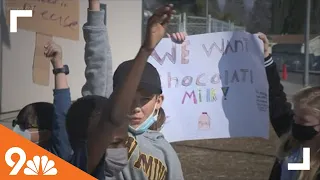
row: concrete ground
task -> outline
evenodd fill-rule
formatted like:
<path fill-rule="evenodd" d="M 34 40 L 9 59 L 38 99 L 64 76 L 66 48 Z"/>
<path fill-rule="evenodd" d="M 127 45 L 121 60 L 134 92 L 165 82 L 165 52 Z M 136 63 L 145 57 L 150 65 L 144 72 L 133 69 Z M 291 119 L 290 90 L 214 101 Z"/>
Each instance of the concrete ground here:
<path fill-rule="evenodd" d="M 272 129 L 270 127 L 270 136 L 269 140 L 258 138 L 245 138 L 227 139 L 207 140 L 173 143 L 173 145 L 179 155 L 182 165 L 186 180 L 263 180 L 267 180 L 273 163 L 276 146 L 278 139 Z M 288 99 L 298 90 L 302 87 L 301 85 L 288 82 L 282 82 L 288 95 Z M 0 115 L 0 123 L 8 127 L 11 127 L 11 121 L 16 115 L 16 113 L 12 113 L 8 114 Z"/>

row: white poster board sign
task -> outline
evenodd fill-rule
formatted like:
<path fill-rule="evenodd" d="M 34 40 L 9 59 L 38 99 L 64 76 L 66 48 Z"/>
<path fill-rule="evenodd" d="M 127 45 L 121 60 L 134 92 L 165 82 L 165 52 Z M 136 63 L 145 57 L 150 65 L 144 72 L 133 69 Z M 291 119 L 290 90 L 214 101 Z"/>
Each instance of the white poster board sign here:
<path fill-rule="evenodd" d="M 185 42 L 181 45 L 173 43 L 170 39 L 165 39 L 161 41 L 148 61 L 155 66 L 160 73 L 164 97 L 165 97 L 163 107 L 168 117 L 162 131 L 169 142 L 188 140 L 221 138 L 240 137 L 259 137 L 268 138 L 269 134 L 268 84 L 264 64 L 263 49 L 262 42 L 256 36 L 245 32 L 221 32 L 199 35 L 189 36 Z"/>

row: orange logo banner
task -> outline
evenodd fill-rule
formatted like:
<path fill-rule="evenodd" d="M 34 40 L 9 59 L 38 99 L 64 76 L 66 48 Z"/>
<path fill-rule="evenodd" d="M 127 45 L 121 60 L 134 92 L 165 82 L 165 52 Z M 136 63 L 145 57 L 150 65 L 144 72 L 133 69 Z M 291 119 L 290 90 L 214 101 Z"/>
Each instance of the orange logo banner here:
<path fill-rule="evenodd" d="M 39 146 L 24 138 L 4 126 L 0 125 L 0 168 L 0 179 L 7 180 L 22 180 L 20 179 L 26 180 L 30 179 L 34 180 L 39 179 L 56 179 L 60 178 L 66 179 L 89 180 L 94 180 L 95 178 L 77 168 L 72 165 L 49 152 Z"/>

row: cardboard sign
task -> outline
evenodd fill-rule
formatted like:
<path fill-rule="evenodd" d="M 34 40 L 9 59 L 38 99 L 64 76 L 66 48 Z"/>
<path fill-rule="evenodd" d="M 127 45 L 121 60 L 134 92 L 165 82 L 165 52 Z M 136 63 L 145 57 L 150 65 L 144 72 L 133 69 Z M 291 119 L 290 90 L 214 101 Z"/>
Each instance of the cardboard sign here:
<path fill-rule="evenodd" d="M 44 45 L 50 41 L 52 41 L 52 36 L 47 35 L 39 33 L 36 33 L 36 40 L 34 57 L 33 64 L 33 75 L 32 75 L 34 83 L 39 85 L 48 86 L 50 82 L 50 59 L 44 56 Z"/>
<path fill-rule="evenodd" d="M 73 40 L 79 40 L 79 19 L 80 9 L 79 0 L 57 0 L 53 1 L 49 0 L 6 0 L 6 8 L 7 14 L 6 18 L 9 25 L 10 10 L 33 10 L 33 16 L 29 18 L 18 18 L 17 23 L 18 28 L 55 36 Z"/>

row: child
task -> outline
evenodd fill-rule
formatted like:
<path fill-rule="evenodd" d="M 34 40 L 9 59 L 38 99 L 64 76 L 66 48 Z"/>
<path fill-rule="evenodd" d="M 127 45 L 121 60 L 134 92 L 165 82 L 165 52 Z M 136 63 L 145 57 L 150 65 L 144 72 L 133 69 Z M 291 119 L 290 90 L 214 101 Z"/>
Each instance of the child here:
<path fill-rule="evenodd" d="M 319 153 L 320 149 L 319 145 L 320 119 L 320 105 L 319 107 L 320 99 L 320 87 L 315 87 L 303 89 L 294 95 L 293 100 L 294 110 L 291 109 L 291 104 L 287 100 L 281 84 L 279 74 L 276 65 L 273 61 L 269 49 L 269 43 L 267 37 L 263 34 L 259 32 L 259 37 L 264 43 L 265 59 L 265 63 L 269 86 L 269 96 L 270 118 L 275 131 L 281 140 L 281 144 L 278 150 L 277 159 L 274 165 L 269 180 L 314 180 L 319 179 L 320 157 Z M 311 167 L 310 171 L 288 171 L 288 163 L 302 163 L 302 147 L 310 147 L 311 155 Z"/>
<path fill-rule="evenodd" d="M 293 99 L 293 103 L 294 107 L 293 112 L 294 114 L 292 127 L 290 132 L 286 134 L 281 136 L 281 143 L 280 147 L 278 151 L 277 157 L 281 165 L 281 174 L 280 172 L 281 179 L 300 180 L 315 180 L 320 179 L 320 174 L 319 176 L 320 168 L 320 153 L 319 155 L 320 147 L 319 143 L 320 141 L 319 135 L 320 129 L 320 86 L 316 87 L 311 87 L 303 89 L 299 92 L 294 95 Z M 288 171 L 288 163 L 302 163 L 302 147 L 309 147 L 311 155 L 310 159 L 311 163 L 311 167 L 310 171 Z"/>
<path fill-rule="evenodd" d="M 46 51 L 45 50 L 44 54 L 51 59 L 51 63 L 54 69 L 53 71 L 55 79 L 55 89 L 53 90 L 54 96 L 54 101 L 53 105 L 50 103 L 41 102 L 29 104 L 20 111 L 17 117 L 17 119 L 13 124 L 13 131 L 16 132 L 31 141 L 38 144 L 50 152 L 64 159 L 69 159 L 72 154 L 72 150 L 69 143 L 68 137 L 65 126 L 65 116 L 71 104 L 70 93 L 68 85 L 66 76 L 69 72 L 67 66 L 62 65 L 62 55 L 60 46 L 50 41 L 45 47 Z"/>
<path fill-rule="evenodd" d="M 98 126 L 103 125 L 100 121 L 102 117 L 103 108 L 109 103 L 107 98 L 93 95 L 84 97 L 79 99 L 71 105 L 71 99 L 66 76 L 69 72 L 67 67 L 62 64 L 62 51 L 60 46 L 53 42 L 48 42 L 45 48 L 45 55 L 50 58 L 54 69 L 55 78 L 54 101 L 53 107 L 50 103 L 34 103 L 21 110 L 15 123 L 20 125 L 15 125 L 14 131 L 34 141 L 38 141 L 36 134 L 39 133 L 41 137 L 42 129 L 48 130 L 52 129 L 51 136 L 46 139 L 48 141 L 42 147 L 86 172 L 88 172 L 99 179 L 104 179 L 104 161 L 107 162 L 106 172 L 111 173 L 120 171 L 127 163 L 127 152 L 124 147 L 122 151 L 118 151 L 107 150 L 108 156 L 104 159 L 100 159 L 96 162 L 97 157 L 90 150 L 95 149 L 96 145 L 92 148 L 88 148 L 88 141 L 91 137 L 90 134 L 97 135 L 93 132 L 97 131 L 102 134 L 105 132 L 104 137 L 109 136 L 109 140 L 105 139 L 102 141 L 107 142 L 107 146 L 113 142 L 113 138 L 112 130 L 107 131 L 101 130 Z M 117 125 L 108 122 L 108 128 L 118 130 Z M 127 130 L 123 131 L 126 140 L 127 135 Z M 98 141 L 100 139 L 95 139 L 98 143 L 103 144 Z M 107 147 L 104 147 L 104 152 Z M 19 127 L 23 125 L 23 128 Z"/>
<path fill-rule="evenodd" d="M 21 109 L 17 116 L 17 117 L 12 123 L 13 131 L 24 137 L 29 140 L 43 147 L 47 145 L 51 137 L 52 125 L 52 121 L 53 117 L 54 107 L 52 103 L 44 102 L 35 102 L 37 103 L 32 103 L 27 105 Z"/>
<path fill-rule="evenodd" d="M 79 105 L 72 109 L 70 109 L 70 114 L 74 114 L 78 118 L 67 118 L 76 120 L 80 118 L 84 119 L 89 116 L 82 116 L 80 112 L 86 112 L 87 104 L 93 104 L 89 107 L 96 107 L 96 110 L 91 114 L 96 114 L 94 119 L 98 119 L 101 114 L 103 103 L 94 103 L 105 99 L 105 101 L 112 91 L 112 65 L 110 45 L 108 39 L 108 34 L 104 20 L 104 12 L 100 11 L 100 2 L 97 0 L 88 0 L 89 4 L 87 20 L 83 27 L 83 33 L 86 44 L 85 45 L 85 62 L 87 66 L 85 70 L 85 74 L 86 82 L 82 89 L 82 94 L 84 97 L 80 99 Z M 103 160 L 100 164 L 100 169 L 104 167 L 106 176 L 112 176 L 120 172 L 127 164 L 128 159 L 127 154 L 127 149 L 124 145 L 124 143 L 117 142 L 113 142 L 106 151 L 105 162 L 103 167 Z M 123 130 L 119 129 L 118 134 L 123 139 L 127 139 L 127 129 Z M 98 82 L 99 86 L 95 86 L 92 82 Z M 93 95 L 95 98 L 89 97 Z M 107 136 L 112 136 L 112 133 Z"/>
<path fill-rule="evenodd" d="M 152 51 L 161 39 L 164 32 L 162 28 L 158 28 L 160 23 L 165 24 L 169 21 L 172 13 L 172 6 L 167 6 L 158 10 L 156 15 L 152 16 L 153 22 L 149 23 L 148 27 L 153 33 L 149 32 L 143 47 L 139 51 L 136 57 L 133 61 L 133 66 L 127 69 L 128 76 L 124 78 L 124 81 L 115 89 L 108 100 L 103 100 L 101 97 L 93 96 L 94 92 L 98 92 L 105 96 L 105 93 L 97 91 L 96 85 L 92 88 L 85 85 L 83 89 L 83 94 L 88 95 L 76 101 L 71 107 L 67 115 L 67 129 L 72 147 L 74 152 L 71 162 L 85 171 L 89 173 L 98 179 L 113 178 L 115 171 L 108 166 L 108 161 L 106 161 L 106 166 L 104 166 L 105 157 L 108 158 L 110 151 L 117 152 L 125 147 L 125 142 L 128 137 L 128 125 L 127 114 L 129 114 L 131 105 L 133 101 L 146 62 Z M 91 63 L 102 69 L 106 67 L 93 59 L 89 60 L 91 56 L 95 57 L 104 56 L 106 50 L 104 44 L 106 32 L 101 28 L 104 26 L 103 21 L 103 14 L 100 10 L 100 4 L 95 0 L 89 0 L 88 22 L 83 29 L 91 32 L 89 35 L 85 35 L 86 43 L 86 63 Z M 96 72 L 90 70 L 89 64 L 86 70 L 87 85 L 89 80 L 95 79 L 100 77 L 92 75 Z M 95 107 L 98 111 L 86 113 L 85 108 Z M 103 44 L 103 48 L 99 47 L 93 48 L 94 40 L 89 38 L 95 38 L 96 44 Z M 106 87 L 105 79 L 100 80 L 104 89 Z M 93 27 L 94 23 L 101 27 Z M 88 88 L 90 93 L 85 93 Z M 74 126 L 77 122 L 80 126 Z M 114 159 L 114 165 L 118 161 Z M 107 168 L 104 174 L 103 168 Z M 98 12 L 93 10 L 98 8 Z M 89 70 L 91 76 L 87 74 Z"/>
<path fill-rule="evenodd" d="M 120 172 L 119 167 L 121 170 L 127 161 L 126 150 L 124 147 L 122 152 L 118 150 L 117 151 L 107 150 L 108 155 L 105 159 L 101 159 L 104 154 L 93 154 L 92 150 L 98 149 L 100 145 L 105 143 L 108 145 L 113 142 L 113 129 L 117 130 L 120 132 L 116 125 L 110 122 L 105 123 L 100 121 L 105 119 L 102 116 L 103 107 L 108 106 L 109 102 L 107 98 L 100 96 L 92 95 L 81 98 L 76 101 L 71 105 L 70 91 L 67 84 L 66 74 L 69 74 L 62 64 L 62 48 L 53 42 L 49 42 L 46 48 L 45 56 L 52 58 L 55 74 L 55 92 L 59 91 L 59 96 L 55 96 L 54 104 L 55 106 L 54 110 L 55 114 L 52 125 L 53 129 L 59 129 L 59 131 L 52 131 L 52 137 L 53 145 L 55 145 L 55 150 L 61 153 L 53 153 L 86 172 L 88 172 L 95 177 L 99 179 L 104 179 L 104 161 L 108 162 L 108 172 L 112 174 L 113 171 Z M 99 134 L 103 134 L 106 139 L 99 139 Z M 127 136 L 127 131 L 123 131 L 125 140 Z M 108 128 L 105 128 L 104 124 L 108 124 Z M 95 144 L 92 139 L 99 144 L 99 145 Z M 121 159 L 121 155 L 123 156 L 125 153 L 125 157 Z M 99 132 L 98 136 L 95 132 Z M 124 165 L 120 167 L 122 162 Z M 105 152 L 106 147 L 104 147 Z"/>
<path fill-rule="evenodd" d="M 105 159 L 104 152 L 102 154 L 96 151 L 102 145 L 104 151 L 113 141 L 115 143 L 113 130 L 118 130 L 118 136 L 121 132 L 118 127 L 122 123 L 115 124 L 109 121 L 105 122 L 100 120 L 105 120 L 105 117 L 113 114 L 108 112 L 104 117 L 102 112 L 106 105 L 109 107 L 109 100 L 104 97 L 92 95 L 81 98 L 76 101 L 71 105 L 70 92 L 67 84 L 66 75 L 68 72 L 67 68 L 62 63 L 62 48 L 53 42 L 49 42 L 46 47 L 45 55 L 50 58 L 54 67 L 55 77 L 55 91 L 60 96 L 55 96 L 54 103 L 54 114 L 52 122 L 52 146 L 46 149 L 50 150 L 54 148 L 54 154 L 69 162 L 77 167 L 99 179 L 104 179 L 104 160 L 108 163 L 109 170 L 107 172 L 112 174 L 114 171 L 119 172 L 118 168 L 123 169 L 119 166 L 123 160 L 124 167 L 127 161 L 127 157 L 120 159 L 119 155 L 127 154 L 126 149 L 122 152 L 117 150 L 118 151 L 107 150 L 108 154 Z M 123 139 L 126 139 L 127 135 L 127 131 L 123 131 L 122 134 L 124 134 Z M 103 139 L 99 138 L 101 134 L 108 138 Z"/>
<path fill-rule="evenodd" d="M 148 130 L 150 126 L 157 122 L 161 106 L 164 98 L 161 87 L 160 77 L 155 67 L 154 67 L 149 63 L 146 64 L 135 98 L 131 113 L 129 115 L 129 138 L 127 143 L 127 147 L 129 150 L 129 164 L 119 175 L 115 176 L 118 180 L 139 179 L 170 179 L 174 180 L 177 179 L 184 180 L 180 162 L 176 153 L 168 141 L 167 142 L 162 134 L 158 131 Z M 119 66 L 116 71 L 113 78 L 114 88 L 116 88 L 125 80 L 123 80 L 127 75 L 127 70 L 133 65 L 133 61 L 126 61 Z"/>
<path fill-rule="evenodd" d="M 135 59 L 121 64 L 116 71 L 113 78 L 113 87 L 115 91 L 124 86 L 127 77 L 136 76 L 140 73 L 142 79 L 135 83 L 139 84 L 137 92 L 135 92 L 134 103 L 126 115 L 130 115 L 130 120 L 131 126 L 129 126 L 130 131 L 128 140 L 126 144 L 129 151 L 129 165 L 120 173 L 114 176 L 115 179 L 166 179 L 179 180 L 183 179 L 181 165 L 177 156 L 174 150 L 171 146 L 164 138 L 162 134 L 156 131 L 148 130 L 153 123 L 157 121 L 157 117 L 160 110 L 163 98 L 160 79 L 158 72 L 150 63 L 146 63 L 137 71 L 133 74 L 129 74 L 130 69 L 136 68 Z M 89 9 L 88 16 L 88 22 L 84 28 L 85 37 L 92 37 L 90 43 L 87 42 L 86 56 L 86 77 L 98 77 L 95 79 L 93 78 L 87 79 L 87 86 L 83 89 L 83 93 L 90 94 L 91 87 L 100 87 L 102 91 L 106 91 L 106 75 L 103 68 L 96 69 L 96 64 L 104 65 L 112 61 L 105 56 L 104 50 L 106 47 L 106 39 L 100 37 L 105 37 L 105 26 L 103 22 L 104 11 L 100 11 L 100 3 L 96 0 L 88 0 L 92 7 L 97 7 Z M 164 27 L 167 22 L 161 24 L 154 22 L 155 18 L 159 16 L 160 8 L 149 20 L 146 37 L 148 38 L 154 30 L 159 31 L 157 35 L 163 37 L 165 31 Z M 148 57 L 158 43 L 147 38 L 140 51 L 148 52 Z M 178 33 L 174 34 L 177 40 L 184 40 L 184 34 Z M 146 166 L 147 161 L 152 161 L 153 167 Z M 162 8 L 170 10 L 171 5 Z M 145 48 L 151 45 L 152 48 Z M 167 14 L 164 18 L 169 18 Z M 153 27 L 153 23 L 156 23 Z M 107 177 L 113 177 L 107 175 Z"/>

